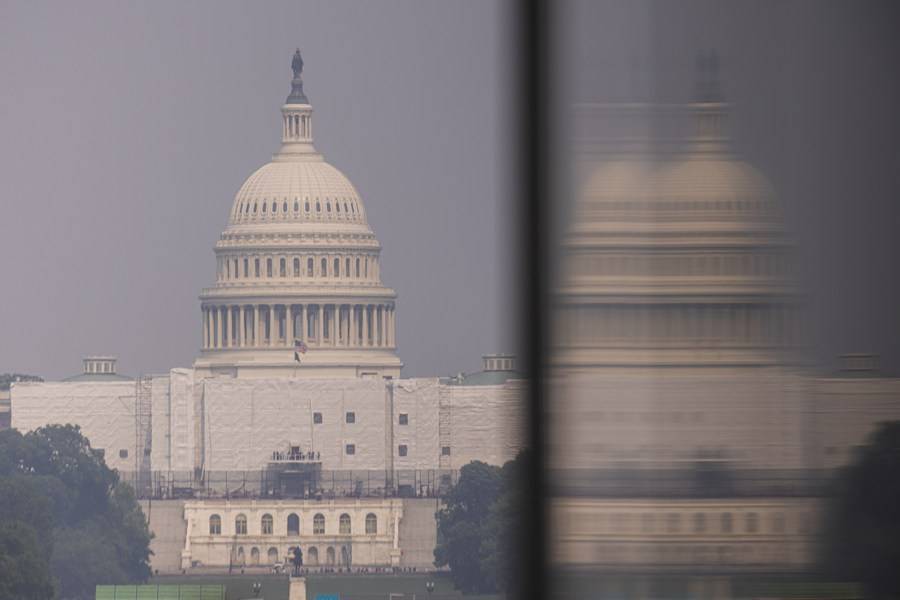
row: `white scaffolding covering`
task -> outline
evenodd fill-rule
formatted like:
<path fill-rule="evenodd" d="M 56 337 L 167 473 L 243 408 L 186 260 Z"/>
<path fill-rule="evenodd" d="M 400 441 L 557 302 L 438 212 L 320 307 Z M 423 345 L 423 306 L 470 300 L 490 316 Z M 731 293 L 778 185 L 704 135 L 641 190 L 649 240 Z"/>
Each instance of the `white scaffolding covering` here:
<path fill-rule="evenodd" d="M 11 391 L 11 426 L 24 433 L 51 424 L 71 424 L 79 426 L 94 448 L 103 450 L 106 464 L 121 471 L 133 471 L 135 463 L 135 381 L 115 381 L 111 382 L 21 382 L 13 384 Z"/>

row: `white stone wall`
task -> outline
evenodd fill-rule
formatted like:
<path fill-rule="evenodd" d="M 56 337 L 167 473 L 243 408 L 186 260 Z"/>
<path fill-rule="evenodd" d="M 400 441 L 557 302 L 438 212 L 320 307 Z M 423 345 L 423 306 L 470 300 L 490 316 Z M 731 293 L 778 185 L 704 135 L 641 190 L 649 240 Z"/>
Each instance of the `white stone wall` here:
<path fill-rule="evenodd" d="M 461 386 L 457 385 L 442 385 L 438 391 L 450 405 L 451 425 L 450 440 L 451 452 L 450 468 L 458 469 L 475 459 L 499 466 L 513 458 L 524 445 L 523 433 L 525 408 L 524 384 L 520 382 L 509 382 L 502 385 Z"/>
<path fill-rule="evenodd" d="M 668 370 L 609 370 L 602 372 L 573 372 L 556 380 L 548 404 L 550 416 L 550 457 L 554 468 L 605 468 L 624 462 L 667 465 L 693 463 L 702 452 L 722 452 L 722 458 L 737 468 L 797 469 L 806 466 L 810 431 L 810 405 L 809 380 L 780 368 L 728 369 L 681 368 Z"/>
<path fill-rule="evenodd" d="M 398 525 L 403 515 L 403 501 L 399 499 L 357 499 L 353 500 L 315 501 L 293 500 L 288 501 L 222 500 L 192 501 L 185 503 L 184 516 L 187 523 L 187 538 L 182 557 L 182 568 L 194 566 L 228 566 L 230 560 L 236 565 L 254 566 L 254 548 L 259 551 L 259 566 L 276 562 L 269 559 L 271 549 L 275 549 L 278 561 L 285 561 L 290 549 L 298 545 L 303 552 L 305 565 L 345 565 L 341 558 L 349 555 L 351 564 L 355 566 L 391 566 L 400 560 Z M 299 516 L 299 535 L 288 534 L 288 519 L 291 514 Z M 262 534 L 261 522 L 265 514 L 273 517 L 273 533 Z M 240 514 L 247 518 L 247 534 L 236 534 L 235 522 Z M 217 514 L 221 520 L 221 534 L 210 534 L 210 518 Z M 350 515 L 351 527 L 349 534 L 339 532 L 340 516 Z M 325 532 L 314 532 L 314 517 L 320 514 L 325 518 Z M 376 533 L 366 533 L 366 517 L 372 513 L 376 518 Z M 329 562 L 329 548 L 334 550 L 334 562 Z"/>
<path fill-rule="evenodd" d="M 793 570 L 810 566 L 814 560 L 815 536 L 821 516 L 821 507 L 817 499 L 794 498 L 654 499 L 566 499 L 555 499 L 550 506 L 550 532 L 553 563 L 604 568 L 640 567 L 654 569 L 667 567 L 716 568 L 763 566 L 768 570 Z"/>
<path fill-rule="evenodd" d="M 23 433 L 51 424 L 71 424 L 80 426 L 82 432 L 90 441 L 92 448 L 103 450 L 107 466 L 122 471 L 133 471 L 135 466 L 135 421 L 134 417 L 135 385 L 133 381 L 115 381 L 111 382 L 24 382 L 14 383 L 11 389 L 11 426 Z"/>

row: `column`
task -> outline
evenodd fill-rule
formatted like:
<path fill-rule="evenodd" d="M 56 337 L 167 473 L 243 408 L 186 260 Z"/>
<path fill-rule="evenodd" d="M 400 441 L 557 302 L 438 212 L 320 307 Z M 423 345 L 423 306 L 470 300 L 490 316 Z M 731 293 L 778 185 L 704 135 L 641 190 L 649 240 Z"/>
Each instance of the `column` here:
<path fill-rule="evenodd" d="M 388 327 L 387 331 L 388 343 L 387 342 L 388 347 L 394 347 L 394 310 L 392 305 L 388 305 Z"/>
<path fill-rule="evenodd" d="M 357 316 L 356 305 L 354 304 L 349 307 L 349 312 L 350 320 L 349 318 L 350 331 L 348 343 L 351 347 L 355 347 L 357 344 L 357 336 L 358 332 L 357 321 L 356 322 Z"/>
<path fill-rule="evenodd" d="M 233 345 L 231 324 L 232 317 L 231 316 L 231 306 L 226 306 L 223 308 L 225 317 L 223 323 L 225 334 L 223 338 L 223 347 L 230 347 Z"/>
<path fill-rule="evenodd" d="M 323 338 L 323 306 L 317 303 L 315 311 L 315 340 L 317 345 L 321 345 Z"/>
<path fill-rule="evenodd" d="M 307 320 L 307 305 L 303 304 L 301 307 L 301 325 L 300 338 L 305 344 L 307 339 L 307 329 L 308 325 Z"/>
<path fill-rule="evenodd" d="M 217 336 L 216 347 L 221 349 L 223 346 L 223 326 L 222 307 L 216 307 L 217 325 Z"/>
<path fill-rule="evenodd" d="M 334 304 L 332 307 L 332 321 L 331 326 L 332 342 L 332 346 L 335 347 L 338 345 L 338 341 L 340 332 L 340 320 L 339 315 L 340 309 L 340 305 Z"/>
<path fill-rule="evenodd" d="M 268 322 L 269 326 L 268 345 L 272 346 L 274 342 L 274 339 L 277 333 L 275 321 L 274 317 L 275 313 L 275 306 L 270 304 L 268 307 Z"/>
<path fill-rule="evenodd" d="M 254 304 L 252 307 L 253 328 L 252 326 L 253 341 L 252 346 L 256 347 L 260 345 L 259 327 L 260 315 L 259 305 Z"/>
<path fill-rule="evenodd" d="M 202 324 L 202 348 L 208 348 L 209 328 L 209 314 L 208 310 L 204 307 L 201 308 Z"/>
<path fill-rule="evenodd" d="M 362 333 L 361 346 L 368 346 L 368 305 L 361 305 L 362 313 Z"/>
<path fill-rule="evenodd" d="M 239 319 L 240 319 L 238 335 L 239 335 L 238 345 L 243 348 L 246 344 L 246 333 L 245 310 L 244 305 L 239 306 Z"/>
<path fill-rule="evenodd" d="M 295 314 L 293 310 L 293 305 L 287 304 L 285 307 L 285 342 L 286 346 L 292 347 L 293 345 L 295 334 L 295 321 L 294 323 Z"/>

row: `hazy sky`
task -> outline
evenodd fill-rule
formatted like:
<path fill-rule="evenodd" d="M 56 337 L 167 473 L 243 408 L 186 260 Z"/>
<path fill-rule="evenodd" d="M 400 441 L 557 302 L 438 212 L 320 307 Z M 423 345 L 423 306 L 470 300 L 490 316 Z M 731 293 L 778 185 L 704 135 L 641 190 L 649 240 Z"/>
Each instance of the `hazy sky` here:
<path fill-rule="evenodd" d="M 720 58 L 720 81 L 727 101 L 731 103 L 730 122 L 733 148 L 771 180 L 786 213 L 787 226 L 798 249 L 801 282 L 807 295 L 809 352 L 821 367 L 834 367 L 837 354 L 855 352 L 880 354 L 884 373 L 900 375 L 900 92 L 900 3 L 887 1 L 765 0 L 749 1 L 687 0 L 571 0 L 552 4 L 560 10 L 558 38 L 561 50 L 554 85 L 561 105 L 578 100 L 689 102 L 694 91 L 696 55 L 714 49 Z"/>
<path fill-rule="evenodd" d="M 511 348 L 513 283 L 509 275 L 514 258 L 508 133 L 510 68 L 506 17 L 499 2 L 117 2 L 0 2 L 0 173 L 2 289 L 0 320 L 0 370 L 33 373 L 54 379 L 80 372 L 82 355 L 100 353 L 120 356 L 120 373 L 155 373 L 192 364 L 200 341 L 199 291 L 214 282 L 214 248 L 240 184 L 278 149 L 281 130 L 280 106 L 290 90 L 290 59 L 296 46 L 303 52 L 305 90 L 315 110 L 316 144 L 327 160 L 343 171 L 360 191 L 374 232 L 383 245 L 382 280 L 398 292 L 399 352 L 406 376 L 441 375 L 480 368 L 480 354 Z"/>

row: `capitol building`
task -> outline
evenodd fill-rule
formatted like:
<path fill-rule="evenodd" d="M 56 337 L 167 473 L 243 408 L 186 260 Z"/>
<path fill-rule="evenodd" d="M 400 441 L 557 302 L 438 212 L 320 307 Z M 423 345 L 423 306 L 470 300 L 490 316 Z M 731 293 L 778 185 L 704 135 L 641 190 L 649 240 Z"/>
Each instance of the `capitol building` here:
<path fill-rule="evenodd" d="M 303 89 L 300 50 L 293 56 L 291 90 L 280 110 L 281 146 L 270 161 L 251 174 L 237 192 L 229 210 L 227 224 L 215 247 L 215 284 L 200 291 L 199 353 L 191 368 L 172 368 L 167 374 L 126 377 L 118 374 L 114 356 L 85 357 L 83 373 L 60 382 L 16 383 L 10 391 L 11 426 L 24 432 L 49 424 L 77 424 L 109 465 L 135 486 L 154 534 L 152 568 L 164 572 L 242 567 L 264 569 L 286 558 L 291 548 L 300 546 L 310 567 L 433 568 L 438 499 L 456 480 L 460 467 L 475 459 L 498 465 L 514 458 L 523 445 L 520 404 L 524 385 L 511 354 L 485 355 L 481 372 L 448 377 L 402 378 L 397 335 L 397 294 L 381 281 L 380 244 L 369 226 L 361 195 L 350 181 L 315 149 L 313 108 Z"/>
<path fill-rule="evenodd" d="M 562 576 L 554 583 L 571 596 L 711 598 L 773 596 L 753 586 L 773 578 L 808 574 L 815 563 L 827 484 L 839 468 L 849 463 L 877 423 L 900 419 L 900 380 L 879 376 L 874 356 L 846 355 L 840 373 L 823 374 L 802 361 L 802 295 L 795 282 L 794 254 L 777 195 L 765 176 L 735 153 L 727 128 L 728 106 L 719 88 L 714 61 L 704 60 L 693 102 L 683 105 L 585 104 L 574 110 L 577 162 L 571 171 L 578 189 L 563 246 L 559 283 L 553 291 L 553 319 L 547 400 L 550 561 Z"/>

